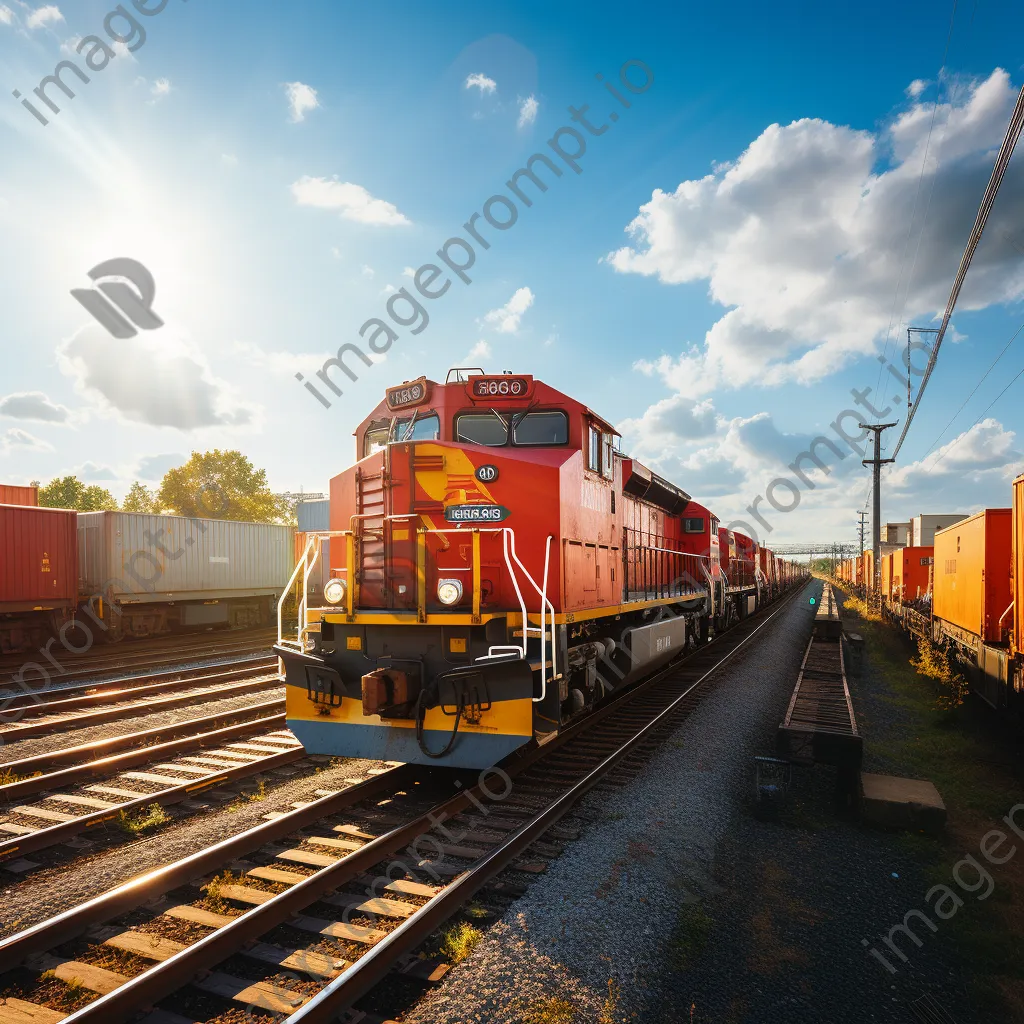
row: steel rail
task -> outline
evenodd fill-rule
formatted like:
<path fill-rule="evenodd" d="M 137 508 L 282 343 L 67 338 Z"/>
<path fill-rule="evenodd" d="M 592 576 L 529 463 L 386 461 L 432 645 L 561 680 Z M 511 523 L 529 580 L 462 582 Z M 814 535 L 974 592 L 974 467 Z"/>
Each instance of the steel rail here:
<path fill-rule="evenodd" d="M 273 713 L 284 708 L 285 702 L 279 697 L 226 712 L 219 712 L 169 725 L 155 727 L 137 732 L 105 738 L 57 750 L 8 761 L 0 761 L 0 771 L 23 775 L 115 753 L 120 750 L 193 734 L 196 729 L 212 729 L 242 721 L 251 717 Z"/>
<path fill-rule="evenodd" d="M 210 687 L 203 687 L 191 692 L 157 699 L 139 704 L 139 695 L 121 696 L 121 701 L 135 701 L 124 706 L 71 713 L 65 716 L 42 721 L 11 725 L 0 729 L 0 742 L 8 742 L 45 735 L 71 728 L 82 728 L 125 718 L 140 717 L 192 704 L 241 696 L 283 686 L 284 682 L 275 674 L 270 676 L 257 675 L 234 682 Z"/>
<path fill-rule="evenodd" d="M 116 776 L 123 769 L 213 746 L 244 736 L 285 726 L 285 713 L 281 711 L 276 714 L 203 732 L 195 733 L 154 745 L 141 747 L 47 773 L 34 775 L 0 786 L 0 803 L 93 779 L 98 776 Z M 283 700 L 271 703 L 283 705 Z"/>
<path fill-rule="evenodd" d="M 480 803 L 501 804 L 479 784 L 436 805 L 433 809 L 377 838 L 243 914 L 227 924 L 65 1018 L 66 1024 L 100 1021 L 111 1024 L 130 1020 L 140 1007 L 152 1005 L 193 980 L 201 972 L 239 951 L 248 943 L 287 921 L 319 898 L 356 879 L 442 822 Z M 289 1020 L 330 1020 L 390 971 L 397 956 L 419 944 L 460 905 L 564 815 L 578 799 L 664 723 L 697 687 L 742 649 L 785 606 L 780 604 L 674 699 L 569 790 L 495 848 L 345 971 Z M 593 726 L 627 700 L 634 700 L 648 691 L 649 686 L 635 687 L 596 716 L 589 716 L 553 743 L 534 750 L 511 767 L 516 776 Z M 651 684 L 686 668 L 685 661 L 653 676 Z"/>
<path fill-rule="evenodd" d="M 9 703 L 3 710 L 3 714 L 18 712 L 24 717 L 37 717 L 41 715 L 113 703 L 136 696 L 147 696 L 180 689 L 183 684 L 196 686 L 211 681 L 225 681 L 258 671 L 268 670 L 277 659 L 264 655 L 248 660 L 261 662 L 258 664 L 239 664 L 210 671 L 210 665 L 183 672 L 196 671 L 198 675 L 185 674 L 180 670 L 157 674 L 161 676 L 176 676 L 176 678 L 152 682 L 145 682 L 150 676 L 139 677 L 140 685 L 122 685 L 131 681 L 131 677 L 111 681 L 109 686 L 102 684 L 87 687 L 93 692 L 70 697 L 58 696 L 54 699 L 38 701 L 39 694 L 24 693 L 17 698 L 24 703 Z M 56 692 L 47 690 L 47 695 Z"/>

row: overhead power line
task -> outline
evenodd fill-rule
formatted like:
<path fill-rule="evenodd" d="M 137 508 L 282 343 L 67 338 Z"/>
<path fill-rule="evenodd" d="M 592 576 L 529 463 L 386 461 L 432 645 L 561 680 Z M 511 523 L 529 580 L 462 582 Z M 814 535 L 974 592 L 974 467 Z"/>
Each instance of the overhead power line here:
<path fill-rule="evenodd" d="M 1022 87 L 987 185 L 958 270 L 920 387 L 893 452 L 893 458 L 897 455 L 908 432 L 934 368 L 943 339 L 973 256 L 982 235 L 988 217 L 997 195 L 1010 159 L 1024 123 L 1024 87 Z"/>
<path fill-rule="evenodd" d="M 1024 376 L 1024 368 L 1022 368 L 987 406 L 970 427 L 952 442 L 947 449 L 940 454 L 932 463 L 929 469 L 934 469 L 970 432 L 976 426 L 984 419 L 987 414 L 1017 380 Z M 1023 323 L 1017 333 L 1024 329 Z"/>
<path fill-rule="evenodd" d="M 1017 329 L 1003 348 L 990 365 L 962 404 L 933 442 L 925 454 L 925 458 L 934 449 L 945 433 L 960 414 L 999 361 L 1024 328 L 1024 322 Z"/>

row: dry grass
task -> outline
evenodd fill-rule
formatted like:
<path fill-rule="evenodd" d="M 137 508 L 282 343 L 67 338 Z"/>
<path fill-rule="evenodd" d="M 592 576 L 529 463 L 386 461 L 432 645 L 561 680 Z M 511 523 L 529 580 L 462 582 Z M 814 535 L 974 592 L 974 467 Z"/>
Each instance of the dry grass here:
<path fill-rule="evenodd" d="M 236 877 L 230 870 L 226 870 L 201 888 L 206 895 L 202 903 L 207 909 L 215 913 L 228 915 L 232 913 L 233 908 L 226 901 L 223 896 L 223 887 L 228 885 L 237 884 L 243 880 L 242 876 Z"/>
<path fill-rule="evenodd" d="M 576 1008 L 570 1001 L 561 997 L 551 996 L 534 1002 L 525 1010 L 521 1018 L 522 1024 L 572 1024 L 576 1019 Z"/>
<path fill-rule="evenodd" d="M 255 790 L 250 793 L 243 792 L 233 801 L 226 808 L 227 811 L 236 811 L 242 809 L 250 803 L 264 800 L 267 795 L 265 781 L 261 779 L 258 784 Z"/>
<path fill-rule="evenodd" d="M 618 1005 L 621 993 L 621 987 L 615 979 L 609 977 L 608 982 L 608 994 L 605 1000 L 598 1018 L 598 1024 L 616 1024 L 615 1012 Z"/>
<path fill-rule="evenodd" d="M 131 835 L 142 836 L 154 831 L 173 820 L 158 803 L 154 803 L 137 813 L 119 812 L 117 823 L 119 828 Z"/>
<path fill-rule="evenodd" d="M 449 927 L 443 934 L 440 951 L 446 957 L 454 964 L 458 964 L 468 958 L 483 937 L 480 930 L 467 922 L 460 922 Z"/>
<path fill-rule="evenodd" d="M 936 681 L 939 692 L 936 701 L 936 708 L 941 711 L 951 712 L 962 706 L 969 691 L 969 684 L 965 677 L 954 669 L 946 652 L 925 637 L 920 637 L 917 642 L 919 657 L 910 659 L 910 664 L 918 673 Z"/>
<path fill-rule="evenodd" d="M 868 602 L 851 594 L 845 597 L 843 604 L 843 609 L 853 611 L 860 617 L 866 621 L 873 622 L 879 622 L 883 621 L 881 615 L 870 606 Z"/>

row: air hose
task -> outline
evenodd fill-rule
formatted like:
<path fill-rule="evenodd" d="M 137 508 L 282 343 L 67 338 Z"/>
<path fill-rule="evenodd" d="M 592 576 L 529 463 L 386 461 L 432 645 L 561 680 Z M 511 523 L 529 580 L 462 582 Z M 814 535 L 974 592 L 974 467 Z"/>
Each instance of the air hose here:
<path fill-rule="evenodd" d="M 440 752 L 433 752 L 427 747 L 424 737 L 424 722 L 426 709 L 423 705 L 424 690 L 422 688 L 417 696 L 416 707 L 416 737 L 418 745 L 423 754 L 432 759 L 439 759 L 450 753 L 454 746 L 457 736 L 459 724 L 464 708 L 464 700 L 460 698 L 451 735 L 445 747 Z"/>

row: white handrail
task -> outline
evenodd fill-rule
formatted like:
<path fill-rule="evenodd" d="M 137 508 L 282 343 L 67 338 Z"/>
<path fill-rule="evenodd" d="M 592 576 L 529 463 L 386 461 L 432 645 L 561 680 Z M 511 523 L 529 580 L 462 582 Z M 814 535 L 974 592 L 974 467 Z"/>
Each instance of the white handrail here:
<path fill-rule="evenodd" d="M 514 531 L 510 528 L 506 528 L 511 538 L 511 552 L 514 560 L 541 598 L 540 614 L 542 691 L 540 696 L 533 698 L 534 702 L 542 701 L 546 697 L 547 667 L 546 647 L 547 631 L 546 615 L 550 610 L 551 618 L 552 648 L 552 678 L 557 677 L 557 649 L 555 641 L 555 614 L 553 606 L 546 592 L 551 542 L 554 535 L 549 535 L 546 542 L 544 588 L 539 587 L 516 553 Z M 524 648 L 528 631 L 536 633 L 537 627 L 529 627 L 524 614 L 523 631 Z M 509 565 L 511 575 L 515 581 L 515 574 Z"/>
<path fill-rule="evenodd" d="M 300 570 L 305 568 L 307 556 L 310 548 L 316 539 L 316 535 L 311 535 L 307 541 L 306 547 L 278 601 L 277 610 L 278 643 L 284 643 L 283 630 L 283 605 L 291 589 L 295 582 Z M 304 575 L 304 586 L 305 584 L 305 573 Z"/>
<path fill-rule="evenodd" d="M 323 546 L 322 538 L 315 536 L 316 543 L 312 561 L 306 560 L 303 580 L 302 597 L 298 608 L 297 635 L 297 642 L 300 648 L 304 647 L 303 636 L 308 630 L 308 624 L 306 620 L 306 613 L 308 605 L 309 577 L 321 555 Z"/>

